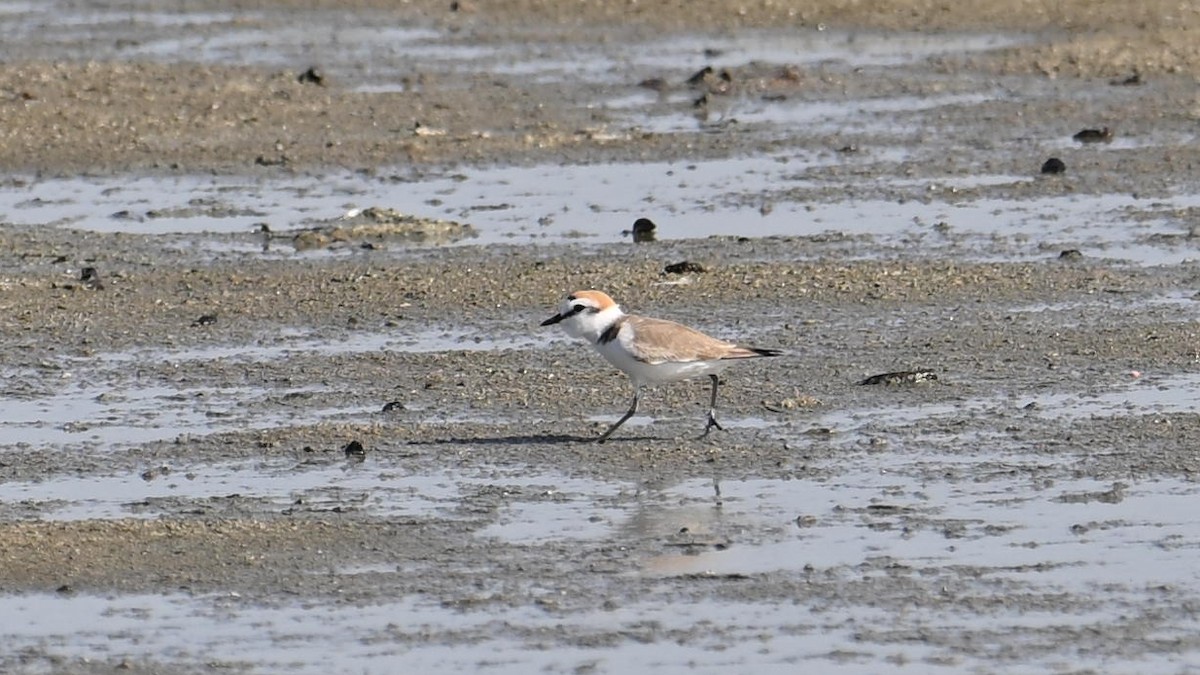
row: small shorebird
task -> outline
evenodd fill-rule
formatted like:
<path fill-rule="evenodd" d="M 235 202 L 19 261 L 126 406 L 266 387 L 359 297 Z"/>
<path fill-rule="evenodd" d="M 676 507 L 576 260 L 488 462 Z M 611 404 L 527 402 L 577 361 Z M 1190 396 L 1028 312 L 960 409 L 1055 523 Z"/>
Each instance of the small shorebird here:
<path fill-rule="evenodd" d="M 631 378 L 635 388 L 633 400 L 627 412 L 598 438 L 601 443 L 637 412 L 643 386 L 680 381 L 707 374 L 712 384 L 710 406 L 703 435 L 707 436 L 712 428 L 723 429 L 717 421 L 715 412 L 719 380 L 718 375 L 732 360 L 781 355 L 782 351 L 745 347 L 716 339 L 686 326 L 670 321 L 627 314 L 605 293 L 595 290 L 585 290 L 570 294 L 563 300 L 558 314 L 542 322 L 542 327 L 560 323 L 567 334 L 589 341 L 604 358 Z"/>

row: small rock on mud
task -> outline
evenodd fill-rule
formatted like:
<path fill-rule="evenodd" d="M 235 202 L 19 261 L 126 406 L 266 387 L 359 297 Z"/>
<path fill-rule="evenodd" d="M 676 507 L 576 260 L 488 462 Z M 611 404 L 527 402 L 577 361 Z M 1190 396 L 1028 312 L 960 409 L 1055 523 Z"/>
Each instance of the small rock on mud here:
<path fill-rule="evenodd" d="M 445 244 L 477 236 L 477 232 L 471 225 L 454 221 L 420 217 L 402 213 L 394 209 L 379 207 L 368 207 L 317 227 L 301 231 L 293 237 L 293 244 L 298 251 L 329 246 L 367 238 L 379 240 L 395 239 L 400 241 L 425 244 Z"/>
<path fill-rule="evenodd" d="M 352 459 L 360 459 L 365 458 L 366 450 L 360 441 L 356 440 L 352 440 L 342 449 L 346 457 Z"/>
<path fill-rule="evenodd" d="M 622 235 L 632 235 L 633 241 L 636 243 L 652 242 L 656 240 L 656 224 L 648 218 L 638 218 L 633 224 L 632 228 L 623 232 Z"/>
<path fill-rule="evenodd" d="M 905 385 L 926 383 L 938 380 L 937 374 L 930 370 L 914 370 L 912 371 L 899 371 L 880 374 L 868 377 L 860 381 L 858 385 L 884 385 L 888 386 Z"/>
<path fill-rule="evenodd" d="M 1051 157 L 1044 162 L 1040 170 L 1042 174 L 1052 175 L 1063 174 L 1066 170 L 1066 165 L 1062 160 L 1056 157 Z"/>
<path fill-rule="evenodd" d="M 683 261 L 681 262 L 669 264 L 664 267 L 664 272 L 668 274 L 676 274 L 703 273 L 707 272 L 707 268 L 702 264 L 690 261 Z"/>
<path fill-rule="evenodd" d="M 1081 130 L 1074 135 L 1073 139 L 1078 142 L 1086 144 L 1099 143 L 1108 143 L 1112 141 L 1114 136 L 1114 131 L 1106 126 L 1099 129 L 1089 128 Z"/>

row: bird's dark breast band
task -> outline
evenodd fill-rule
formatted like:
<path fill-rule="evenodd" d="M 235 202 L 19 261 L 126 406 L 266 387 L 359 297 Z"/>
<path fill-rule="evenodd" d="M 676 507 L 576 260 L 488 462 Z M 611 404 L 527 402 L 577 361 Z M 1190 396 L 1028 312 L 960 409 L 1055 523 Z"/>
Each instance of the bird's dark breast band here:
<path fill-rule="evenodd" d="M 598 339 L 598 344 L 606 344 L 618 338 L 622 324 L 624 323 L 624 317 L 612 322 L 599 336 Z"/>

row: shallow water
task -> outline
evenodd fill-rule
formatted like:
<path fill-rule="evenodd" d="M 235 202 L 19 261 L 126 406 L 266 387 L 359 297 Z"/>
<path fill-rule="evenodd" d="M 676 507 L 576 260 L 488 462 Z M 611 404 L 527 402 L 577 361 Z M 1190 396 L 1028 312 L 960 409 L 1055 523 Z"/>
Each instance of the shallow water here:
<path fill-rule="evenodd" d="M 25 188 L 0 190 L 0 209 L 12 222 L 104 232 L 191 235 L 173 239 L 171 245 L 189 250 L 238 253 L 268 258 L 300 255 L 289 241 L 294 232 L 323 223 L 334 223 L 351 209 L 377 205 L 421 216 L 470 223 L 478 236 L 437 242 L 433 245 L 509 243 L 550 244 L 578 241 L 602 244 L 625 240 L 634 217 L 648 216 L 658 224 L 657 237 L 664 240 L 728 236 L 809 236 L 829 233 L 870 237 L 880 252 L 912 251 L 916 243 L 922 256 L 985 260 L 1038 259 L 1067 248 L 1081 249 L 1091 256 L 1158 265 L 1196 259 L 1191 239 L 1176 231 L 1173 213 L 1200 206 L 1200 195 L 1183 193 L 1147 199 L 1129 195 L 1083 195 L 1011 199 L 962 197 L 950 203 L 857 199 L 827 203 L 805 201 L 779 194 L 780 186 L 830 188 L 792 177 L 800 166 L 816 166 L 828 159 L 791 156 L 678 164 L 659 163 L 464 170 L 466 181 L 460 176 L 431 177 L 415 182 L 367 181 L 349 174 L 276 181 L 220 178 L 60 179 L 36 180 Z M 919 183 L 899 179 L 891 187 L 918 195 L 981 185 L 1018 183 L 1035 179 L 986 175 Z M 768 209 L 748 211 L 742 200 L 755 194 Z M 1128 215 L 1134 212 L 1161 213 L 1130 226 Z M 275 234 L 268 240 L 255 233 L 258 223 L 267 223 Z M 361 254 L 357 246 L 344 246 L 341 252 Z M 384 245 L 402 248 L 419 244 L 395 242 Z M 240 235 L 239 239 L 205 236 L 212 234 Z"/>
<path fill-rule="evenodd" d="M 1038 643 L 1037 631 L 1087 628 L 1119 614 L 1153 613 L 1159 601 L 1146 589 L 1169 588 L 1176 603 L 1200 600 L 1192 559 L 1200 542 L 1200 521 L 1189 507 L 1198 489 L 1194 483 L 1160 479 L 1121 486 L 1089 480 L 1061 481 L 1040 488 L 1011 475 L 931 485 L 897 458 L 870 469 L 858 461 L 829 481 L 722 481 L 694 480 L 662 488 L 575 480 L 553 475 L 476 479 L 451 476 L 371 476 L 366 467 L 298 468 L 285 474 L 328 492 L 333 503 L 357 504 L 360 489 L 375 495 L 374 506 L 409 514 L 453 507 L 458 486 L 508 487 L 513 501 L 473 536 L 529 545 L 575 540 L 635 545 L 646 540 L 681 542 L 623 572 L 653 578 L 723 577 L 780 573 L 855 578 L 892 576 L 927 583 L 946 583 L 949 596 L 986 597 L 994 583 L 1016 584 L 1025 597 L 1073 598 L 1080 610 L 981 614 L 969 604 L 922 611 L 921 629 L 937 635 L 971 627 L 1013 633 Z M 651 662 L 671 672 L 685 670 L 697 649 L 721 654 L 707 668 L 813 662 L 824 672 L 873 673 L 880 659 L 902 656 L 901 670 L 924 672 L 998 667 L 986 655 L 962 655 L 953 646 L 890 641 L 896 617 L 867 604 L 830 604 L 819 598 L 736 602 L 681 598 L 667 605 L 655 598 L 565 616 L 531 607 L 463 609 L 413 597 L 359 606 L 268 604 L 234 595 L 32 595 L 8 596 L 0 606 L 0 635 L 13 650 L 37 643 L 57 654 L 200 662 L 218 652 L 222 660 L 307 672 L 352 671 L 393 658 L 432 669 L 478 669 L 482 672 L 526 672 L 532 664 L 558 673 L 591 663 L 610 671 Z M 538 631 L 564 623 L 581 635 L 617 633 L 628 636 L 605 646 L 536 651 Z M 263 472 L 252 481 L 234 482 L 197 477 L 179 492 L 199 498 L 215 487 L 285 497 L 288 488 Z M 1124 670 L 1176 663 L 1170 656 L 1147 654 L 1131 659 L 1081 655 L 1076 667 Z M 1173 617 L 1153 620 L 1156 638 L 1170 640 L 1197 630 L 1197 621 Z M 710 628 L 673 646 L 650 646 L 635 638 L 643 629 L 665 634 Z M 377 567 L 341 569 L 333 574 L 388 576 L 405 570 Z M 1054 669 L 1054 657 L 1022 663 Z M 128 497 L 127 486 L 114 483 L 107 491 Z M 962 569 L 975 569 L 970 581 L 955 576 Z M 82 486 L 48 485 L 66 494 Z"/>
<path fill-rule="evenodd" d="M 300 229 L 334 222 L 352 209 L 379 206 L 422 217 L 450 218 L 475 226 L 479 237 L 433 243 L 615 243 L 640 215 L 656 220 L 662 240 L 714 236 L 810 236 L 829 232 L 872 236 L 878 255 L 909 254 L 992 260 L 1040 258 L 1064 248 L 1081 248 L 1087 256 L 1167 265 L 1196 258 L 1189 232 L 1176 214 L 1200 205 L 1192 188 L 1165 185 L 1152 196 L 1087 190 L 1065 196 L 995 195 L 1046 179 L 1036 173 L 1046 154 L 1059 154 L 1087 168 L 1092 154 L 1170 148 L 1195 140 L 1168 130 L 1121 136 L 1101 147 L 1081 148 L 1067 134 L 1044 138 L 990 138 L 944 114 L 1014 97 L 1014 86 L 1004 81 L 967 81 L 923 72 L 921 89 L 815 98 L 802 92 L 778 100 L 744 96 L 718 97 L 710 117 L 692 111 L 687 90 L 658 94 L 631 86 L 641 77 L 667 73 L 684 80 L 698 66 L 733 67 L 751 64 L 826 68 L 844 78 L 858 70 L 919 66 L 930 58 L 1009 47 L 1027 40 L 1022 36 L 879 34 L 816 30 L 786 34 L 763 31 L 649 40 L 637 45 L 586 44 L 550 49 L 539 42 L 483 41 L 427 27 L 372 24 L 334 13 L 296 25 L 268 12 L 163 12 L 103 6 L 91 8 L 16 3 L 0 19 L 16 35 L 41 30 L 46 22 L 91 35 L 111 54 L 85 53 L 81 58 L 186 58 L 199 62 L 272 65 L 315 63 L 353 86 L 379 90 L 407 79 L 415 58 L 427 72 L 511 72 L 596 85 L 595 110 L 606 112 L 597 134 L 690 133 L 736 121 L 738 136 L 788 145 L 800 129 L 806 137 L 828 137 L 821 152 L 786 149 L 712 161 L 611 163 L 563 166 L 457 168 L 410 175 L 402 169 L 381 179 L 339 172 L 294 178 L 208 177 L 31 178 L 0 191 L 0 211 L 10 222 L 106 232 L 184 235 L 166 243 L 209 256 L 233 252 L 254 256 L 294 256 L 289 235 Z M 987 168 L 1006 165 L 1013 151 L 1028 157 L 1028 171 L 1018 175 Z M 945 157 L 976 168 L 961 176 L 938 171 Z M 264 222 L 278 235 L 267 241 L 250 233 Z M 1025 96 L 1063 95 L 1040 85 Z M 913 176 L 913 168 L 929 163 L 933 171 Z M 56 50 L 67 50 L 73 39 L 65 34 Z M 1137 93 L 1114 90 L 1113 96 L 1132 99 Z M 853 153 L 838 151 L 859 141 Z"/>
<path fill-rule="evenodd" d="M 44 32 L 50 24 L 56 28 L 57 55 L 78 58 L 115 58 L 178 61 L 182 55 L 200 63 L 245 64 L 276 67 L 318 63 L 326 71 L 375 91 L 397 86 L 405 73 L 392 70 L 395 63 L 418 64 L 427 71 L 452 73 L 477 70 L 483 62 L 490 71 L 550 80 L 584 77 L 597 82 L 624 82 L 629 72 L 656 72 L 692 62 L 701 57 L 716 68 L 753 62 L 776 64 L 835 64 L 845 68 L 896 66 L 942 55 L 994 49 L 1028 41 L 1020 36 L 959 33 L 933 35 L 834 30 L 821 26 L 802 32 L 754 31 L 696 36 L 689 35 L 650 40 L 633 49 L 608 44 L 575 46 L 573 58 L 563 59 L 562 52 L 539 42 L 537 27 L 529 27 L 530 39 L 510 42 L 481 41 L 476 33 L 443 31 L 428 27 L 398 24 L 386 13 L 306 12 L 304 21 L 280 21 L 280 10 L 222 12 L 111 6 L 99 3 L 83 6 L 54 2 L 37 3 L 5 2 L 0 12 L 5 30 L 16 38 Z M 89 52 L 71 52 L 99 37 Z"/>
<path fill-rule="evenodd" d="M 999 419 L 1013 415 L 1030 415 L 1056 421 L 1072 421 L 1111 417 L 1180 413 L 1194 411 L 1200 403 L 1200 375 L 1161 376 L 1126 373 L 1114 374 L 1113 380 L 1106 391 L 1011 393 L 913 405 L 898 402 L 893 405 L 833 411 L 813 418 L 814 424 L 835 429 L 840 432 L 877 430 L 897 426 L 968 418 L 986 418 Z"/>
<path fill-rule="evenodd" d="M 12 372 L 10 382 L 24 382 L 0 395 L 5 414 L 0 420 L 0 447 L 31 447 L 60 444 L 103 450 L 174 438 L 181 435 L 283 427 L 300 422 L 366 419 L 378 414 L 379 406 L 345 405 L 322 407 L 319 400 L 337 392 L 327 387 L 197 386 L 186 382 L 150 381 L 131 383 L 121 380 L 130 364 L 213 362 L 254 365 L 299 357 L 329 357 L 388 351 L 408 352 L 538 350 L 566 340 L 556 333 L 485 334 L 462 330 L 431 328 L 420 334 L 355 332 L 344 338 L 318 338 L 304 331 L 278 334 L 259 344 L 137 350 L 96 354 L 85 359 L 68 359 L 52 370 Z M 817 415 L 804 424 L 848 432 L 862 432 L 966 415 L 998 418 L 1020 412 L 1060 421 L 1102 416 L 1189 412 L 1200 402 L 1200 380 L 1194 375 L 1166 375 L 1126 371 L 1113 373 L 1108 391 L 1012 393 L 909 405 L 901 398 L 886 406 L 842 409 Z M 779 420 L 754 416 L 722 418 L 731 429 L 763 429 L 782 426 Z M 427 409 L 428 422 L 505 422 L 501 417 L 468 416 Z M 627 424 L 632 429 L 650 425 L 667 411 L 633 416 Z M 617 409 L 585 418 L 594 422 L 612 423 L 621 411 Z M 409 406 L 411 413 L 422 414 L 421 406 Z"/>
<path fill-rule="evenodd" d="M 444 368 L 437 358 L 465 352 L 508 357 L 532 379 L 561 336 L 481 322 L 381 332 L 294 329 L 216 345 L 132 348 L 0 369 L 0 448 L 11 461 L 44 454 L 41 474 L 0 481 L 0 503 L 21 522 L 191 519 L 222 499 L 244 504 L 249 518 L 274 522 L 299 516 L 428 528 L 457 524 L 437 555 L 370 559 L 364 549 L 302 560 L 303 574 L 363 583 L 356 593 L 311 594 L 227 575 L 207 580 L 255 590 L 191 592 L 160 583 L 161 593 L 74 593 L 67 578 L 62 593 L 9 593 L 0 601 L 0 641 L 35 665 L 75 657 L 116 664 L 124 660 L 269 672 L 537 672 L 950 672 L 1188 672 L 1196 667 L 1200 582 L 1193 569 L 1200 530 L 1189 466 L 1154 478 L 1099 480 L 1076 467 L 1109 447 L 1035 450 L 1042 438 L 1094 421 L 1121 423 L 1194 412 L 1200 399 L 1200 375 L 1088 364 L 1089 377 L 1052 376 L 1033 384 L 1018 374 L 1039 358 L 1038 336 L 1110 315 L 1196 320 L 1192 290 L 1169 291 L 995 307 L 993 314 L 1043 322 L 1014 369 L 949 373 L 927 388 L 866 389 L 839 371 L 834 404 L 774 416 L 752 406 L 721 417 L 730 430 L 710 447 L 670 437 L 701 427 L 701 409 L 657 407 L 629 421 L 630 439 L 607 450 L 620 460 L 596 469 L 594 447 L 552 434 L 616 419 L 627 399 L 602 387 L 571 391 L 592 407 L 562 424 L 518 399 L 507 408 L 410 404 L 394 418 L 336 368 L 279 367 L 388 353 L 423 354 L 427 371 Z M 1040 80 L 950 78 L 926 61 L 1018 44 L 1017 36 L 752 32 L 549 48 L 535 40 L 484 40 L 422 26 L 376 26 L 330 14 L 292 25 L 264 12 L 171 12 L 52 3 L 0 3 L 0 24 L 14 49 L 50 24 L 56 32 L 22 58 L 141 58 L 302 68 L 314 64 L 356 91 L 406 91 L 414 61 L 446 83 L 483 71 L 592 86 L 599 136 L 727 134 L 753 150 L 730 158 L 540 166 L 382 167 L 376 175 L 334 171 L 285 176 L 27 176 L 0 188 L 0 213 L 7 224 L 148 236 L 182 262 L 286 260 L 474 244 L 525 244 L 562 254 L 621 241 L 636 216 L 651 217 L 665 244 L 704 237 L 841 236 L 812 255 L 930 260 L 1043 260 L 1078 247 L 1101 274 L 1122 264 L 1174 266 L 1196 258 L 1188 215 L 1200 198 L 1187 182 L 1142 180 L 1142 193 L 1087 171 L 1107 155 L 1169 148 L 1196 140 L 1188 130 L 1140 130 L 1104 146 L 1079 148 L 1060 119 L 999 131 L 974 119 L 975 108 L 1070 93 Z M 747 67 L 797 65 L 852 85 L 859 69 L 913 68 L 915 86 L 780 97 L 730 96 L 699 112 L 680 83 L 700 66 Z M 297 252 L 290 236 L 371 205 L 471 224 L 474 238 Z M 917 318 L 849 301 L 827 325 L 832 334 L 920 331 Z M 212 442 L 196 457 L 188 439 L 294 428 L 304 437 L 225 454 Z M 381 446 L 357 462 L 327 442 L 343 431 L 380 429 Z M 1073 183 L 1061 190 L 1035 171 L 1050 152 L 1070 159 Z M 270 367 L 287 375 L 262 386 L 213 384 L 223 374 Z M 652 75 L 676 83 L 662 95 L 634 85 Z M 810 386 L 806 368 L 792 367 L 782 388 Z M 1136 103 L 1137 91 L 1120 89 L 1104 100 L 1114 107 Z M 862 361 L 886 361 L 893 349 L 876 346 Z M 954 320 L 956 308 L 938 308 L 931 320 Z M 305 450 L 324 424 L 321 450 Z M 176 365 L 194 380 L 164 376 Z"/>

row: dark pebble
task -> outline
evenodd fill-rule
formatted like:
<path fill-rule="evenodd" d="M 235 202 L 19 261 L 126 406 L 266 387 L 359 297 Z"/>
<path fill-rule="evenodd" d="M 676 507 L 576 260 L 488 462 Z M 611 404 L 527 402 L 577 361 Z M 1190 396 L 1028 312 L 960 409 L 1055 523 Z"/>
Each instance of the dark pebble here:
<path fill-rule="evenodd" d="M 647 218 L 638 218 L 634 223 L 631 230 L 624 232 L 627 234 L 631 234 L 635 243 L 653 242 L 656 238 L 656 224 Z"/>
<path fill-rule="evenodd" d="M 325 83 L 325 76 L 321 70 L 315 67 L 310 67 L 297 77 L 297 81 L 303 84 L 314 84 L 322 87 Z"/>
<path fill-rule="evenodd" d="M 1074 140 L 1081 143 L 1098 143 L 1102 142 L 1107 143 L 1113 139 L 1114 131 L 1106 126 L 1100 129 L 1094 129 L 1090 128 L 1079 131 L 1073 137 Z"/>
<path fill-rule="evenodd" d="M 711 66 L 706 66 L 689 77 L 686 83 L 691 86 L 697 85 L 703 82 L 707 76 L 711 75 L 714 71 Z"/>
<path fill-rule="evenodd" d="M 1056 157 L 1051 157 L 1045 161 L 1041 167 L 1041 174 L 1063 174 L 1066 170 L 1066 165 L 1062 160 Z"/>
<path fill-rule="evenodd" d="M 140 222 L 144 221 L 144 217 L 130 210 L 121 210 L 111 214 L 110 218 L 117 220 L 133 221 Z"/>
<path fill-rule="evenodd" d="M 80 280 L 85 287 L 95 290 L 101 290 L 105 287 L 95 267 L 84 267 L 81 271 Z"/>

